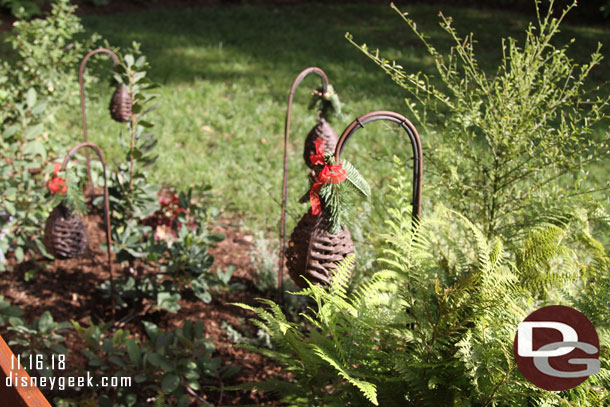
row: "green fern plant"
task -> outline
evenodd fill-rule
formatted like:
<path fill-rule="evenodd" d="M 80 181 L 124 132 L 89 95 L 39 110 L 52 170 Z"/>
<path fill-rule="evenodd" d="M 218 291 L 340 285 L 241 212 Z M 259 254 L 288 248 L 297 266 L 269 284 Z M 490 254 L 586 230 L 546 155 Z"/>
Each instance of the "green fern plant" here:
<path fill-rule="evenodd" d="M 313 285 L 295 294 L 307 297 L 312 304 L 299 323 L 289 321 L 278 305 L 269 300 L 262 300 L 262 307 L 241 306 L 256 313 L 255 324 L 269 334 L 276 347 L 257 351 L 276 360 L 290 372 L 291 381 L 275 379 L 243 386 L 277 393 L 289 406 L 440 406 L 597 406 L 610 399 L 608 335 L 610 328 L 604 318 L 610 296 L 609 259 L 603 247 L 591 235 L 585 224 L 574 219 L 555 223 L 544 223 L 529 230 L 521 244 L 505 245 L 500 238 L 488 238 L 485 232 L 464 216 L 441 206 L 414 225 L 403 189 L 393 186 L 389 195 L 388 217 L 377 272 L 350 292 L 347 281 L 352 258 L 340 264 L 328 288 Z M 577 389 L 555 393 L 542 391 L 526 380 L 517 369 L 513 354 L 513 341 L 518 324 L 532 311 L 544 305 L 557 302 L 576 307 L 589 314 L 600 331 L 602 371 Z M 598 283 L 607 291 L 599 291 Z"/>

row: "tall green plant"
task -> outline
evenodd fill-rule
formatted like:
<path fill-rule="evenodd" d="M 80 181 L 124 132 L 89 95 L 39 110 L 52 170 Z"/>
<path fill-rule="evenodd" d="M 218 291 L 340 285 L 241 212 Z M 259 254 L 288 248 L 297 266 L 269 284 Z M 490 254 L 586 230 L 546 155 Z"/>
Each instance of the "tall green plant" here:
<path fill-rule="evenodd" d="M 126 88 L 131 102 L 131 113 L 126 125 L 127 137 L 120 137 L 121 142 L 126 148 L 125 162 L 121 163 L 113 174 L 109 191 L 115 225 L 113 232 L 113 240 L 117 245 L 117 252 L 120 261 L 128 261 L 132 264 L 135 259 L 146 256 L 147 244 L 144 237 L 152 231 L 151 227 L 143 225 L 142 221 L 160 209 L 157 193 L 161 187 L 148 181 L 147 167 L 155 162 L 157 157 L 153 152 L 157 142 L 155 134 L 152 130 L 153 124 L 147 116 L 156 106 L 150 104 L 158 96 L 149 92 L 158 86 L 147 77 L 150 67 L 138 44 L 134 42 L 132 51 L 123 55 L 114 78 L 115 81 Z"/>
<path fill-rule="evenodd" d="M 400 15 L 431 56 L 435 65 L 437 77 L 420 72 L 412 73 L 396 63 L 381 57 L 379 51 L 371 51 L 365 44 L 359 45 L 347 34 L 348 40 L 374 61 L 400 86 L 408 92 L 407 107 L 423 129 L 427 166 L 440 186 L 439 196 L 452 207 L 463 213 L 472 221 L 483 226 L 487 236 L 502 235 L 511 239 L 526 225 L 532 224 L 550 209 L 563 210 L 572 198 L 608 189 L 608 185 L 594 186 L 586 182 L 588 164 L 608 156 L 610 135 L 599 123 L 606 117 L 610 96 L 596 96 L 597 89 L 587 89 L 586 82 L 590 73 L 602 60 L 601 43 L 587 64 L 579 65 L 568 56 L 569 44 L 559 47 L 554 44 L 562 20 L 577 2 L 566 8 L 557 18 L 553 17 L 553 0 L 546 15 L 540 14 L 540 1 L 536 1 L 537 22 L 528 26 L 522 46 L 513 38 L 502 39 L 502 59 L 494 74 L 490 75 L 481 68 L 476 57 L 473 33 L 461 38 L 452 24 L 452 19 L 440 13 L 440 25 L 454 44 L 447 53 L 440 52 L 417 27 L 415 22 L 393 5 L 393 9 Z"/>

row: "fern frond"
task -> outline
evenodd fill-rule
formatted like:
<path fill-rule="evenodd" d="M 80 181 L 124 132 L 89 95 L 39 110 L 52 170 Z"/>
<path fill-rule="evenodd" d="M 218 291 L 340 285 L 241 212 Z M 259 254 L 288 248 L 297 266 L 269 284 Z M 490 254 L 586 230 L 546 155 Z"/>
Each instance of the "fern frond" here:
<path fill-rule="evenodd" d="M 324 350 L 317 346 L 313 346 L 313 351 L 323 360 L 336 369 L 340 376 L 359 389 L 362 393 L 370 402 L 376 406 L 378 405 L 376 387 L 373 383 L 368 382 L 364 380 L 357 379 L 350 375 L 345 368 L 344 368 L 333 358 L 324 351 Z"/>
<path fill-rule="evenodd" d="M 369 197 L 371 193 L 371 189 L 369 183 L 365 180 L 357 169 L 348 161 L 342 161 L 343 168 L 345 171 L 347 180 L 352 187 L 364 197 Z"/>

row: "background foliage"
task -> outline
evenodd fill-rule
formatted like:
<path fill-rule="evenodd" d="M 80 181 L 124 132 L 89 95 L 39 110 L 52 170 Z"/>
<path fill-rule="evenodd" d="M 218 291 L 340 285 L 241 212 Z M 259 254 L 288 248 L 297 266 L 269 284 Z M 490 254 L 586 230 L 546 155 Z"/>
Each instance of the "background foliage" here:
<path fill-rule="evenodd" d="M 453 26 L 451 18 L 440 15 L 440 24 L 454 43 L 448 53 L 442 55 L 418 29 L 415 22 L 395 8 L 426 48 L 433 59 L 441 86 L 436 86 L 428 74 L 407 72 L 403 67 L 379 56 L 379 51 L 370 52 L 365 45 L 358 47 L 408 92 L 407 106 L 425 133 L 428 169 L 438 187 L 438 196 L 483 228 L 488 236 L 500 235 L 510 240 L 519 235 L 526 225 L 534 223 L 550 211 L 569 212 L 576 206 L 592 193 L 606 192 L 610 186 L 607 181 L 600 185 L 587 183 L 589 164 L 605 160 L 608 155 L 610 134 L 604 121 L 610 102 L 610 97 L 598 89 L 587 90 L 587 78 L 602 59 L 600 43 L 587 64 L 577 65 L 567 54 L 569 45 L 558 47 L 552 43 L 563 19 L 574 6 L 574 2 L 557 18 L 539 11 L 537 24 L 528 26 L 523 46 L 511 38 L 502 41 L 503 58 L 492 76 L 480 68 L 475 52 L 473 34 L 461 38 Z"/>

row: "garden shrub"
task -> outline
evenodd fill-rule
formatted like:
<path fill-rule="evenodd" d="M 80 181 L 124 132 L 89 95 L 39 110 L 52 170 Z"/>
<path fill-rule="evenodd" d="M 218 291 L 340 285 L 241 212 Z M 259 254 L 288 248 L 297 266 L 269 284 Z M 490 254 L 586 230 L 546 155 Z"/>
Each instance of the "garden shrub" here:
<path fill-rule="evenodd" d="M 45 311 L 40 317 L 35 319 L 31 324 L 26 323 L 21 317 L 16 316 L 9 319 L 10 324 L 7 330 L 13 332 L 8 343 L 17 354 L 20 354 L 23 360 L 28 362 L 28 367 L 32 373 L 35 370 L 40 376 L 47 377 L 52 377 L 54 374 L 52 367 L 56 367 L 58 362 L 65 363 L 65 355 L 69 352 L 63 344 L 65 340 L 63 334 L 72 327 L 69 322 L 56 322 L 49 311 Z M 33 364 L 30 367 L 29 362 Z"/>
<path fill-rule="evenodd" d="M 201 402 L 206 391 L 205 386 L 220 385 L 239 371 L 237 367 L 225 364 L 218 358 L 213 356 L 215 348 L 209 339 L 205 338 L 203 322 L 186 320 L 182 328 L 164 331 L 153 323 L 144 321 L 146 336 L 137 341 L 128 331 L 119 329 L 112 333 L 108 331 L 109 324 L 96 325 L 90 322 L 89 327 L 84 327 L 73 321 L 75 328 L 88 345 L 82 352 L 88 359 L 86 370 L 94 369 L 94 376 L 121 377 L 132 377 L 132 387 L 121 387 L 109 393 L 107 389 L 93 389 L 78 400 L 61 400 L 61 406 L 79 406 L 90 401 L 100 407 L 114 406 L 119 407 L 131 407 L 148 406 L 153 401 L 167 407 L 187 407 L 191 405 L 191 396 Z M 222 393 L 218 405 L 222 403 Z"/>
<path fill-rule="evenodd" d="M 0 0 L 0 8 L 8 10 L 12 15 L 20 19 L 28 19 L 41 13 L 40 4 L 41 6 L 42 1 L 26 0 Z"/>
<path fill-rule="evenodd" d="M 172 194 L 170 198 L 163 197 L 159 200 L 162 208 L 141 222 L 145 227 L 132 228 L 133 219 L 128 223 L 124 233 L 117 237 L 129 239 L 127 244 L 123 241 L 114 241 L 120 251 L 117 259 L 130 261 L 139 260 L 141 266 L 153 268 L 154 272 L 121 276 L 115 282 L 115 303 L 122 308 L 129 307 L 146 299 L 155 301 L 158 308 L 176 313 L 180 308 L 179 300 L 186 291 L 190 291 L 198 298 L 207 303 L 212 302 L 212 290 L 237 288 L 229 283 L 233 271 L 230 267 L 225 270 L 218 269 L 215 274 L 210 271 L 215 259 L 208 253 L 211 246 L 224 239 L 224 235 L 211 232 L 209 224 L 215 213 L 214 208 L 209 208 L 201 203 L 201 197 L 194 198 L 191 189 L 186 193 Z M 105 294 L 109 294 L 109 282 L 104 282 L 99 287 Z"/>
<path fill-rule="evenodd" d="M 421 72 L 411 73 L 401 66 L 382 57 L 378 51 L 371 51 L 365 44 L 357 45 L 348 33 L 347 38 L 385 71 L 395 83 L 408 92 L 407 107 L 422 131 L 425 157 L 427 191 L 438 191 L 435 200 L 443 202 L 483 228 L 487 237 L 502 236 L 510 242 L 523 238 L 522 230 L 553 213 L 571 216 L 574 207 L 585 206 L 599 208 L 600 204 L 593 193 L 608 191 L 608 185 L 593 185 L 588 176 L 589 164 L 608 158 L 610 135 L 604 123 L 610 102 L 610 97 L 598 88 L 589 89 L 587 83 L 590 74 L 602 61 L 601 44 L 591 55 L 590 62 L 580 65 L 568 56 L 569 45 L 555 46 L 555 37 L 562 21 L 576 3 L 566 8 L 557 18 L 553 17 L 553 0 L 546 15 L 542 15 L 537 1 L 538 21 L 527 28 L 522 46 L 513 38 L 502 40 L 502 58 L 496 71 L 490 75 L 479 66 L 475 53 L 473 33 L 461 38 L 452 24 L 452 19 L 440 13 L 440 24 L 454 45 L 443 54 L 418 29 L 413 20 L 393 6 L 431 56 L 437 73 L 436 77 Z"/>
<path fill-rule="evenodd" d="M 75 73 L 82 58 L 101 38 L 97 33 L 80 40 L 84 30 L 79 17 L 75 15 L 76 6 L 71 5 L 68 0 L 55 0 L 52 4 L 50 14 L 44 18 L 27 21 L 18 20 L 7 36 L 7 41 L 11 44 L 12 52 L 7 59 L 0 64 L 0 83 L 3 87 L 0 91 L 0 104 L 2 111 L 0 126 L 2 128 L 17 121 L 19 106 L 26 98 L 27 93 L 32 87 L 40 100 L 45 100 L 50 107 L 56 107 L 71 100 L 75 102 L 74 93 L 78 88 Z M 50 124 L 54 119 L 55 110 L 49 109 L 45 115 L 45 120 Z"/>

